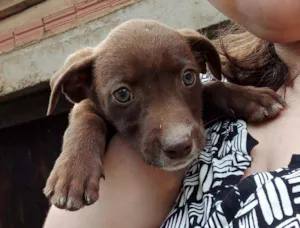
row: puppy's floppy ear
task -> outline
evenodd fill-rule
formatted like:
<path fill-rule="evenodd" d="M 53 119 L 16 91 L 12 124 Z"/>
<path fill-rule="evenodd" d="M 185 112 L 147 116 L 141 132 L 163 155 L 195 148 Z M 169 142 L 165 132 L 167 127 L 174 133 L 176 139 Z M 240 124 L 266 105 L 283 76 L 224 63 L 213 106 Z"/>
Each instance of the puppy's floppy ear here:
<path fill-rule="evenodd" d="M 209 69 L 213 75 L 216 79 L 221 80 L 222 75 L 221 68 L 221 63 L 219 55 L 217 51 L 210 41 L 206 38 L 198 33 L 197 31 L 190 29 L 184 29 L 186 28 L 177 30 L 180 34 L 184 36 L 190 46 L 193 53 L 197 61 L 202 72 L 200 73 L 206 73 L 206 65 L 207 63 Z"/>
<path fill-rule="evenodd" d="M 68 100 L 73 103 L 77 103 L 86 98 L 87 98 L 88 89 L 91 85 L 92 79 L 92 67 L 94 62 L 96 58 L 96 54 L 93 48 L 84 48 L 76 52 L 69 56 L 62 67 L 50 80 L 51 93 L 49 101 L 47 115 L 50 115 L 54 110 L 56 106 L 61 92 L 65 95 Z"/>

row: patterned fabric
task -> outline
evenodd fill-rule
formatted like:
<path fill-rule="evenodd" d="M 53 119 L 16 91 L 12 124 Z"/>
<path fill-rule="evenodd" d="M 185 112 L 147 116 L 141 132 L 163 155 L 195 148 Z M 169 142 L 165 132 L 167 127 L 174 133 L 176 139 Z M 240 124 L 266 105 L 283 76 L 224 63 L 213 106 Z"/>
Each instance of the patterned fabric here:
<path fill-rule="evenodd" d="M 257 173 L 242 180 L 243 175 L 245 171 L 251 164 L 251 158 L 250 153 L 252 149 L 258 142 L 247 133 L 247 126 L 245 122 L 241 120 L 234 122 L 227 120 L 221 120 L 207 128 L 207 144 L 200 156 L 191 164 L 186 173 L 181 192 L 174 207 L 167 218 L 162 227 L 167 228 L 174 228 L 227 227 L 276 227 L 295 228 L 300 227 L 300 209 L 300 157 L 294 155 L 289 167 L 279 169 L 274 172 Z"/>
<path fill-rule="evenodd" d="M 212 123 L 206 128 L 207 142 L 205 148 L 201 154 L 189 167 L 186 172 L 181 192 L 171 212 L 161 227 L 164 228 L 189 228 L 240 227 L 248 228 L 261 227 L 300 228 L 300 186 L 300 156 L 294 155 L 288 167 L 279 169 L 274 172 L 257 173 L 242 179 L 245 171 L 251 164 L 251 151 L 258 142 L 250 136 L 247 130 L 247 123 L 241 120 L 233 121 L 222 119 Z"/>

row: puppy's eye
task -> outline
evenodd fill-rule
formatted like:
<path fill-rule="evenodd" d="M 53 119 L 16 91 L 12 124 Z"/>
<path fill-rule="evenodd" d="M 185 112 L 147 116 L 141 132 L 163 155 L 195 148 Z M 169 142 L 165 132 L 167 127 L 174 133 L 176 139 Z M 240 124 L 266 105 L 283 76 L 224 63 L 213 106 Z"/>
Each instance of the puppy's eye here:
<path fill-rule="evenodd" d="M 196 80 L 196 73 L 195 73 L 191 71 L 187 71 L 183 74 L 182 81 L 183 85 L 186 86 L 190 86 L 194 84 Z"/>
<path fill-rule="evenodd" d="M 121 103 L 126 103 L 133 99 L 133 96 L 131 92 L 125 87 L 121 87 L 121 88 L 117 90 L 113 93 L 116 100 Z"/>

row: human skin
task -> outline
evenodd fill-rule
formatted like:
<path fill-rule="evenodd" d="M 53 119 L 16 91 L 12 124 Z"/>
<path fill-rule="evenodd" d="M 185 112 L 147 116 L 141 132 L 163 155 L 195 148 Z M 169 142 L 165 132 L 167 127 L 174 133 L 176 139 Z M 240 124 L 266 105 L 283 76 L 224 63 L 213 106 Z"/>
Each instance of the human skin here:
<path fill-rule="evenodd" d="M 71 212 L 59 209 L 53 206 L 51 208 L 46 223 L 45 227 L 58 227 L 83 228 L 87 227 L 92 228 L 96 227 L 115 228 L 123 227 L 125 228 L 158 227 L 169 212 L 181 186 L 181 182 L 184 172 L 183 170 L 175 172 L 169 172 L 156 168 L 150 167 L 143 162 L 138 152 L 133 150 L 127 142 L 119 136 L 115 136 L 110 144 L 104 160 L 104 166 L 106 173 L 106 179 L 101 181 L 100 185 L 99 200 L 93 204 L 75 212 Z"/>
<path fill-rule="evenodd" d="M 101 181 L 100 190 L 100 199 L 94 204 L 76 212 L 68 212 L 51 207 L 44 228 L 77 228 L 82 227 L 97 228 L 101 227 L 110 228 L 142 228 L 159 227 L 170 210 L 180 189 L 184 171 L 171 172 L 155 169 L 144 164 L 139 156 L 138 152 L 133 150 L 128 143 L 117 135 L 112 141 L 106 154 L 104 164 L 107 177 L 105 181 Z M 275 48 L 278 55 L 288 66 L 292 77 L 297 76 L 300 72 L 300 21 L 300 0 L 209 0 L 217 9 L 255 35 L 261 38 L 275 43 Z M 260 142 L 251 153 L 253 160 L 251 167 L 246 171 L 245 176 L 249 175 L 255 172 L 272 171 L 281 167 L 286 167 L 289 163 L 293 154 L 300 154 L 298 131 L 300 124 L 300 81 L 296 79 L 293 87 L 287 87 L 285 96 L 288 106 L 280 116 L 274 120 L 261 125 L 248 125 L 249 133 Z M 283 88 L 277 92 L 283 95 Z"/>
<path fill-rule="evenodd" d="M 209 0 L 210 3 L 225 15 L 240 25 L 259 38 L 275 42 L 282 43 L 293 42 L 299 40 L 300 34 L 300 19 L 299 15 L 300 5 L 300 1 L 296 0 L 225 0 Z"/>
<path fill-rule="evenodd" d="M 256 172 L 273 171 L 278 168 L 285 167 L 289 164 L 293 154 L 300 154 L 300 150 L 298 136 L 298 127 L 300 123 L 300 82 L 298 76 L 300 73 L 300 31 L 299 27 L 300 23 L 300 19 L 299 15 L 300 9 L 300 1 L 296 0 L 287 0 L 283 1 L 279 0 L 210 0 L 211 4 L 231 19 L 242 26 L 250 32 L 263 39 L 274 42 L 276 52 L 283 62 L 285 62 L 289 68 L 291 78 L 296 78 L 293 85 L 286 88 L 285 98 L 288 105 L 287 109 L 277 118 L 270 122 L 260 125 L 248 125 L 248 129 L 250 134 L 260 142 L 253 150 L 251 154 L 253 160 L 250 168 L 246 171 L 245 176 L 249 175 Z M 283 96 L 284 92 L 283 87 L 277 92 Z"/>

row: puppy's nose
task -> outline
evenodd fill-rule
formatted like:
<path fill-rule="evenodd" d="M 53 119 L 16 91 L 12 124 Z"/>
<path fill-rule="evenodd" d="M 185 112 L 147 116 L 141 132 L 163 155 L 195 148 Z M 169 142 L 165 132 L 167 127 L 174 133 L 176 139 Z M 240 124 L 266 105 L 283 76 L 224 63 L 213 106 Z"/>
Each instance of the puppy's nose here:
<path fill-rule="evenodd" d="M 190 137 L 185 137 L 173 143 L 165 148 L 165 155 L 172 159 L 178 159 L 182 158 L 186 156 L 191 152 L 192 148 L 192 141 Z"/>

